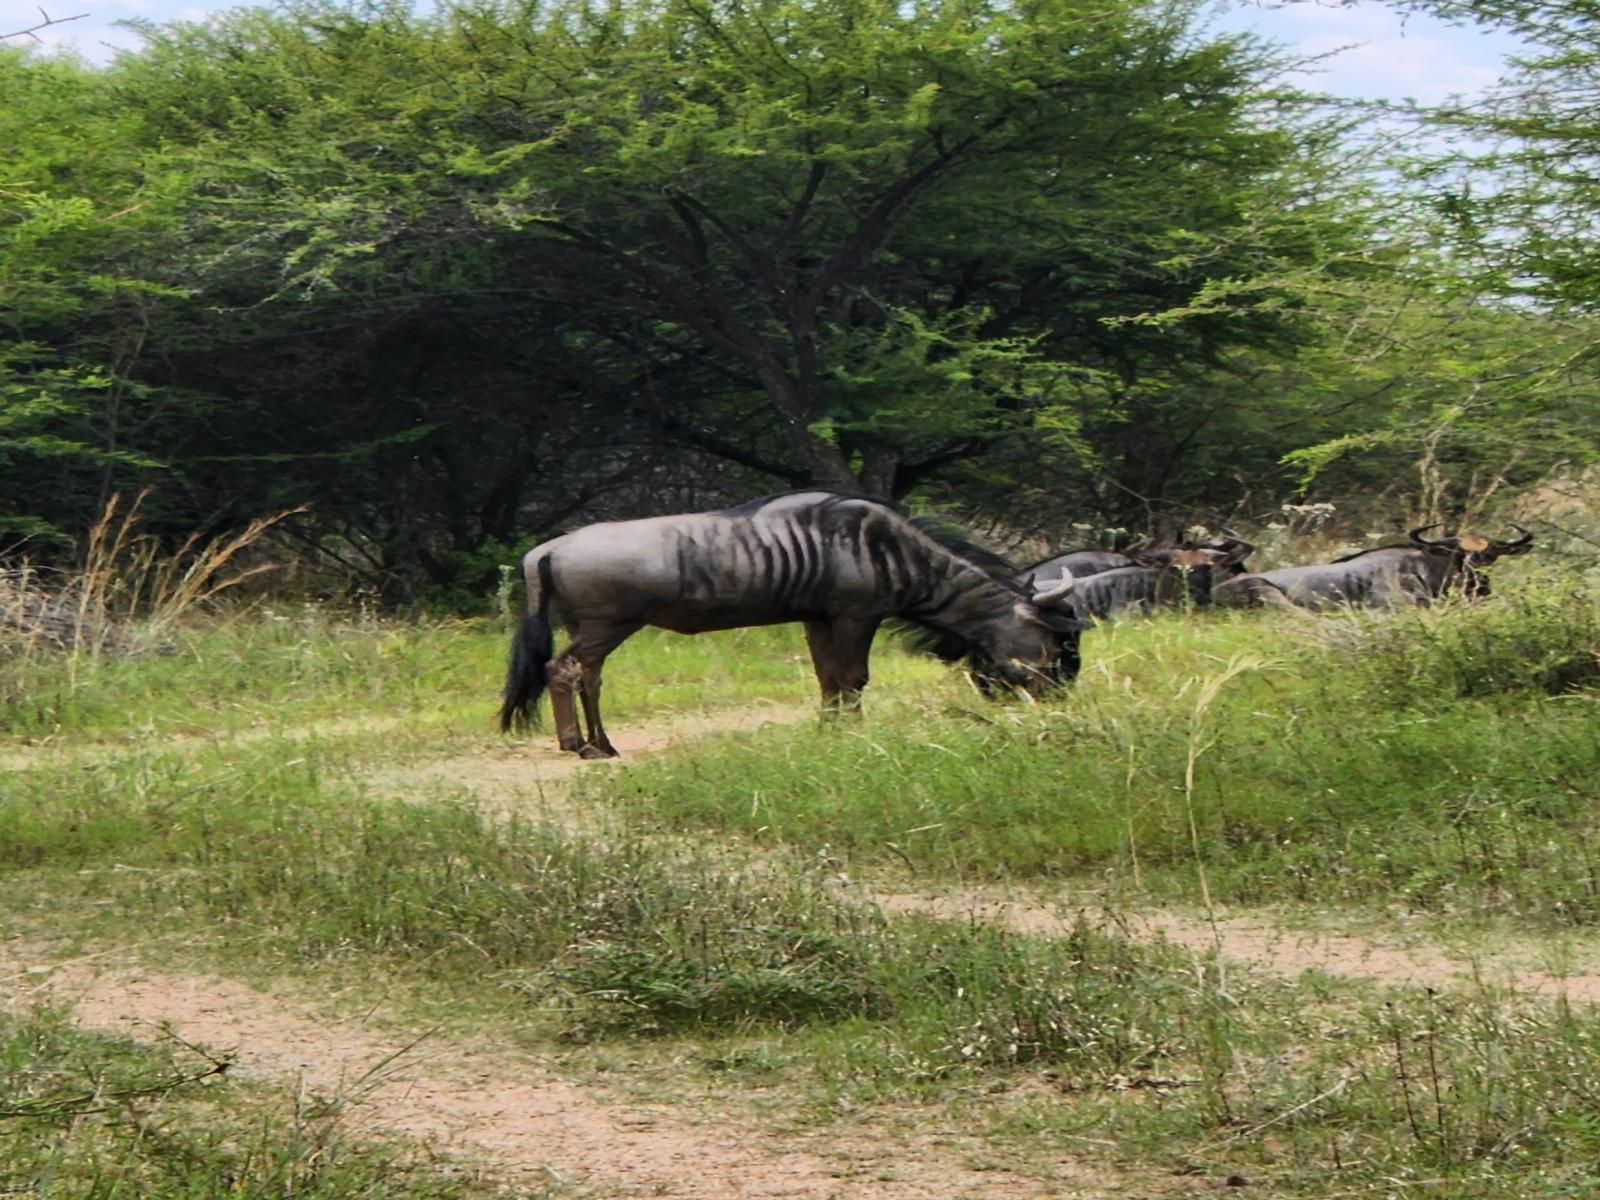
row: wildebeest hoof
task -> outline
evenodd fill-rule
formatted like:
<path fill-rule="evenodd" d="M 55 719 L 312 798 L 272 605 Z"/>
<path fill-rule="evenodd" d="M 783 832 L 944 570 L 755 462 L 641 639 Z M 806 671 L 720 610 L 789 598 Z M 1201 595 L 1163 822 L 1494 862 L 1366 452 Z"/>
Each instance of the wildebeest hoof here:
<path fill-rule="evenodd" d="M 602 747 L 592 744 L 586 744 L 578 752 L 580 757 L 586 760 L 592 760 L 612 758 L 619 756 L 614 748 Z"/>

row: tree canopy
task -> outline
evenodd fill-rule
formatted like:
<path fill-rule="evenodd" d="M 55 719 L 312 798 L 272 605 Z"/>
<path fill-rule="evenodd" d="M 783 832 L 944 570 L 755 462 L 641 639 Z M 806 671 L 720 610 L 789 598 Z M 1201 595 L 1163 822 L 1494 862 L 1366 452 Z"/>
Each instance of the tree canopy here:
<path fill-rule="evenodd" d="M 506 550 L 579 518 L 687 507 L 814 483 L 983 511 L 1040 533 L 1281 500 L 1308 486 L 1363 485 L 1431 453 L 1439 488 L 1468 488 L 1531 429 L 1567 431 L 1577 398 L 1502 382 L 1555 377 L 1550 329 L 1582 339 L 1585 320 L 1506 304 L 1478 279 L 1451 207 L 1429 183 L 1399 199 L 1394 180 L 1349 170 L 1340 130 L 1276 80 L 1280 58 L 1253 39 L 1209 33 L 1194 3 L 1041 0 L 1002 5 L 966 0 L 495 1 L 415 13 L 400 3 L 298 3 L 143 29 L 144 47 L 105 66 L 0 49 L 0 143 L 14 148 L 0 192 L 0 460 L 0 524 L 32 554 L 52 552 L 114 491 L 157 482 L 149 511 L 175 533 L 232 526 L 270 509 L 309 504 L 293 535 L 399 599 L 424 589 L 476 588 Z M 1516 460 L 1529 473 L 1582 450 L 1557 437 Z"/>

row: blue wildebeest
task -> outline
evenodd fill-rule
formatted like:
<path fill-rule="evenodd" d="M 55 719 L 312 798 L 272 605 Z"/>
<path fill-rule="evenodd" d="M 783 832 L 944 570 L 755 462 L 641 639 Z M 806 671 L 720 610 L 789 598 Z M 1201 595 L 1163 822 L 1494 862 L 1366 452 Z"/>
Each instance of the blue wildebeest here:
<path fill-rule="evenodd" d="M 687 633 L 802 621 L 826 712 L 859 707 L 873 637 L 882 621 L 895 617 L 929 633 L 941 658 L 968 658 L 981 677 L 1034 693 L 1077 674 L 1079 637 L 1085 625 L 1064 608 L 1072 583 L 1026 591 L 959 556 L 886 502 L 814 489 L 769 497 L 719 511 L 594 524 L 545 542 L 522 559 L 529 604 L 513 639 L 500 723 L 505 731 L 531 722 L 543 691 L 550 691 L 559 746 L 589 759 L 615 755 L 600 718 L 601 669 L 607 655 L 645 625 Z M 571 632 L 571 644 L 553 658 L 552 608 Z M 579 729 L 574 696 L 581 701 L 588 736 Z"/>
<path fill-rule="evenodd" d="M 1065 552 L 1037 563 L 1018 573 L 1018 578 L 1031 578 L 1035 584 L 1045 584 L 1069 575 L 1082 579 L 1117 569 L 1167 565 L 1182 551 L 1213 551 L 1219 554 L 1232 554 L 1236 547 L 1243 545 L 1247 547 L 1241 555 L 1235 555 L 1233 560 L 1239 571 L 1244 570 L 1239 564 L 1252 551 L 1237 535 L 1224 527 L 1225 541 L 1206 544 L 1184 541 L 1168 545 L 1161 545 L 1151 540 L 1140 541 L 1121 549 L 1086 548 Z"/>
<path fill-rule="evenodd" d="M 1115 569 L 1138 565 L 1138 561 L 1127 552 L 1114 550 L 1089 548 L 1070 551 L 1052 557 L 1035 564 L 1020 573 L 1021 577 L 1033 579 L 1037 584 L 1045 584 L 1068 577 L 1084 578 Z"/>
<path fill-rule="evenodd" d="M 1470 534 L 1435 539 L 1422 536 L 1436 524 L 1410 530 L 1410 544 L 1379 547 L 1344 556 L 1329 563 L 1303 565 L 1238 576 L 1217 588 L 1214 598 L 1218 604 L 1243 605 L 1263 602 L 1312 608 L 1352 605 L 1387 607 L 1403 604 L 1425 605 L 1457 587 L 1470 599 L 1489 595 L 1489 578 L 1481 569 L 1503 556 L 1526 553 L 1531 547 L 1532 533 L 1513 523 L 1520 537 L 1505 542 Z"/>
<path fill-rule="evenodd" d="M 1077 580 L 1070 599 L 1072 610 L 1083 618 L 1102 619 L 1119 612 L 1186 603 L 1201 606 L 1211 603 L 1214 588 L 1221 580 L 1243 571 L 1242 561 L 1254 551 L 1252 545 L 1225 529 L 1226 541 L 1202 546 L 1185 546 L 1135 551 L 1135 565 L 1106 570 Z"/>

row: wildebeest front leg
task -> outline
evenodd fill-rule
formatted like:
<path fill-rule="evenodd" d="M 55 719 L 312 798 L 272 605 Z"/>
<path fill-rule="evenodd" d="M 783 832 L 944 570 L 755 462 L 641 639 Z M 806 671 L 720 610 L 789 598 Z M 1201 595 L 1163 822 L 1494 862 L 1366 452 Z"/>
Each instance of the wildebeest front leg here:
<path fill-rule="evenodd" d="M 837 618 L 831 621 L 809 621 L 805 623 L 806 638 L 821 691 L 824 716 L 845 712 L 859 712 L 861 704 L 861 693 L 869 679 L 868 660 L 878 621 L 849 618 Z"/>

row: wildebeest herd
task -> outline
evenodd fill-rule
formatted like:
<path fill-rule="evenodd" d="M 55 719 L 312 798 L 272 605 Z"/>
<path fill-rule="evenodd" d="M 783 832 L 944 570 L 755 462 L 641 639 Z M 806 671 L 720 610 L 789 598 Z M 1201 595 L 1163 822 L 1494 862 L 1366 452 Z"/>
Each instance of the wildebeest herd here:
<path fill-rule="evenodd" d="M 1078 674 L 1080 634 L 1095 620 L 1125 611 L 1175 604 L 1322 606 L 1425 603 L 1455 588 L 1472 597 L 1488 594 L 1487 563 L 1529 550 L 1533 536 L 1519 526 L 1516 540 L 1494 541 L 1473 535 L 1425 538 L 1432 525 L 1412 530 L 1408 544 L 1375 548 L 1323 563 L 1252 573 L 1243 565 L 1254 547 L 1229 530 L 1217 541 L 1073 551 L 1020 570 L 940 522 L 909 518 L 887 502 L 810 489 L 761 498 L 728 509 L 589 525 L 541 544 L 522 559 L 529 604 L 515 632 L 500 718 L 505 731 L 530 723 L 543 692 L 550 692 L 559 746 L 589 759 L 615 756 L 600 717 L 601 671 L 607 655 L 648 625 L 684 633 L 802 622 L 826 711 L 859 708 L 873 636 L 887 619 L 908 627 L 916 643 L 947 662 L 963 661 L 985 694 L 1014 690 L 1035 694 L 1068 682 Z M 553 632 L 558 621 L 572 634 L 570 644 L 556 656 Z"/>

